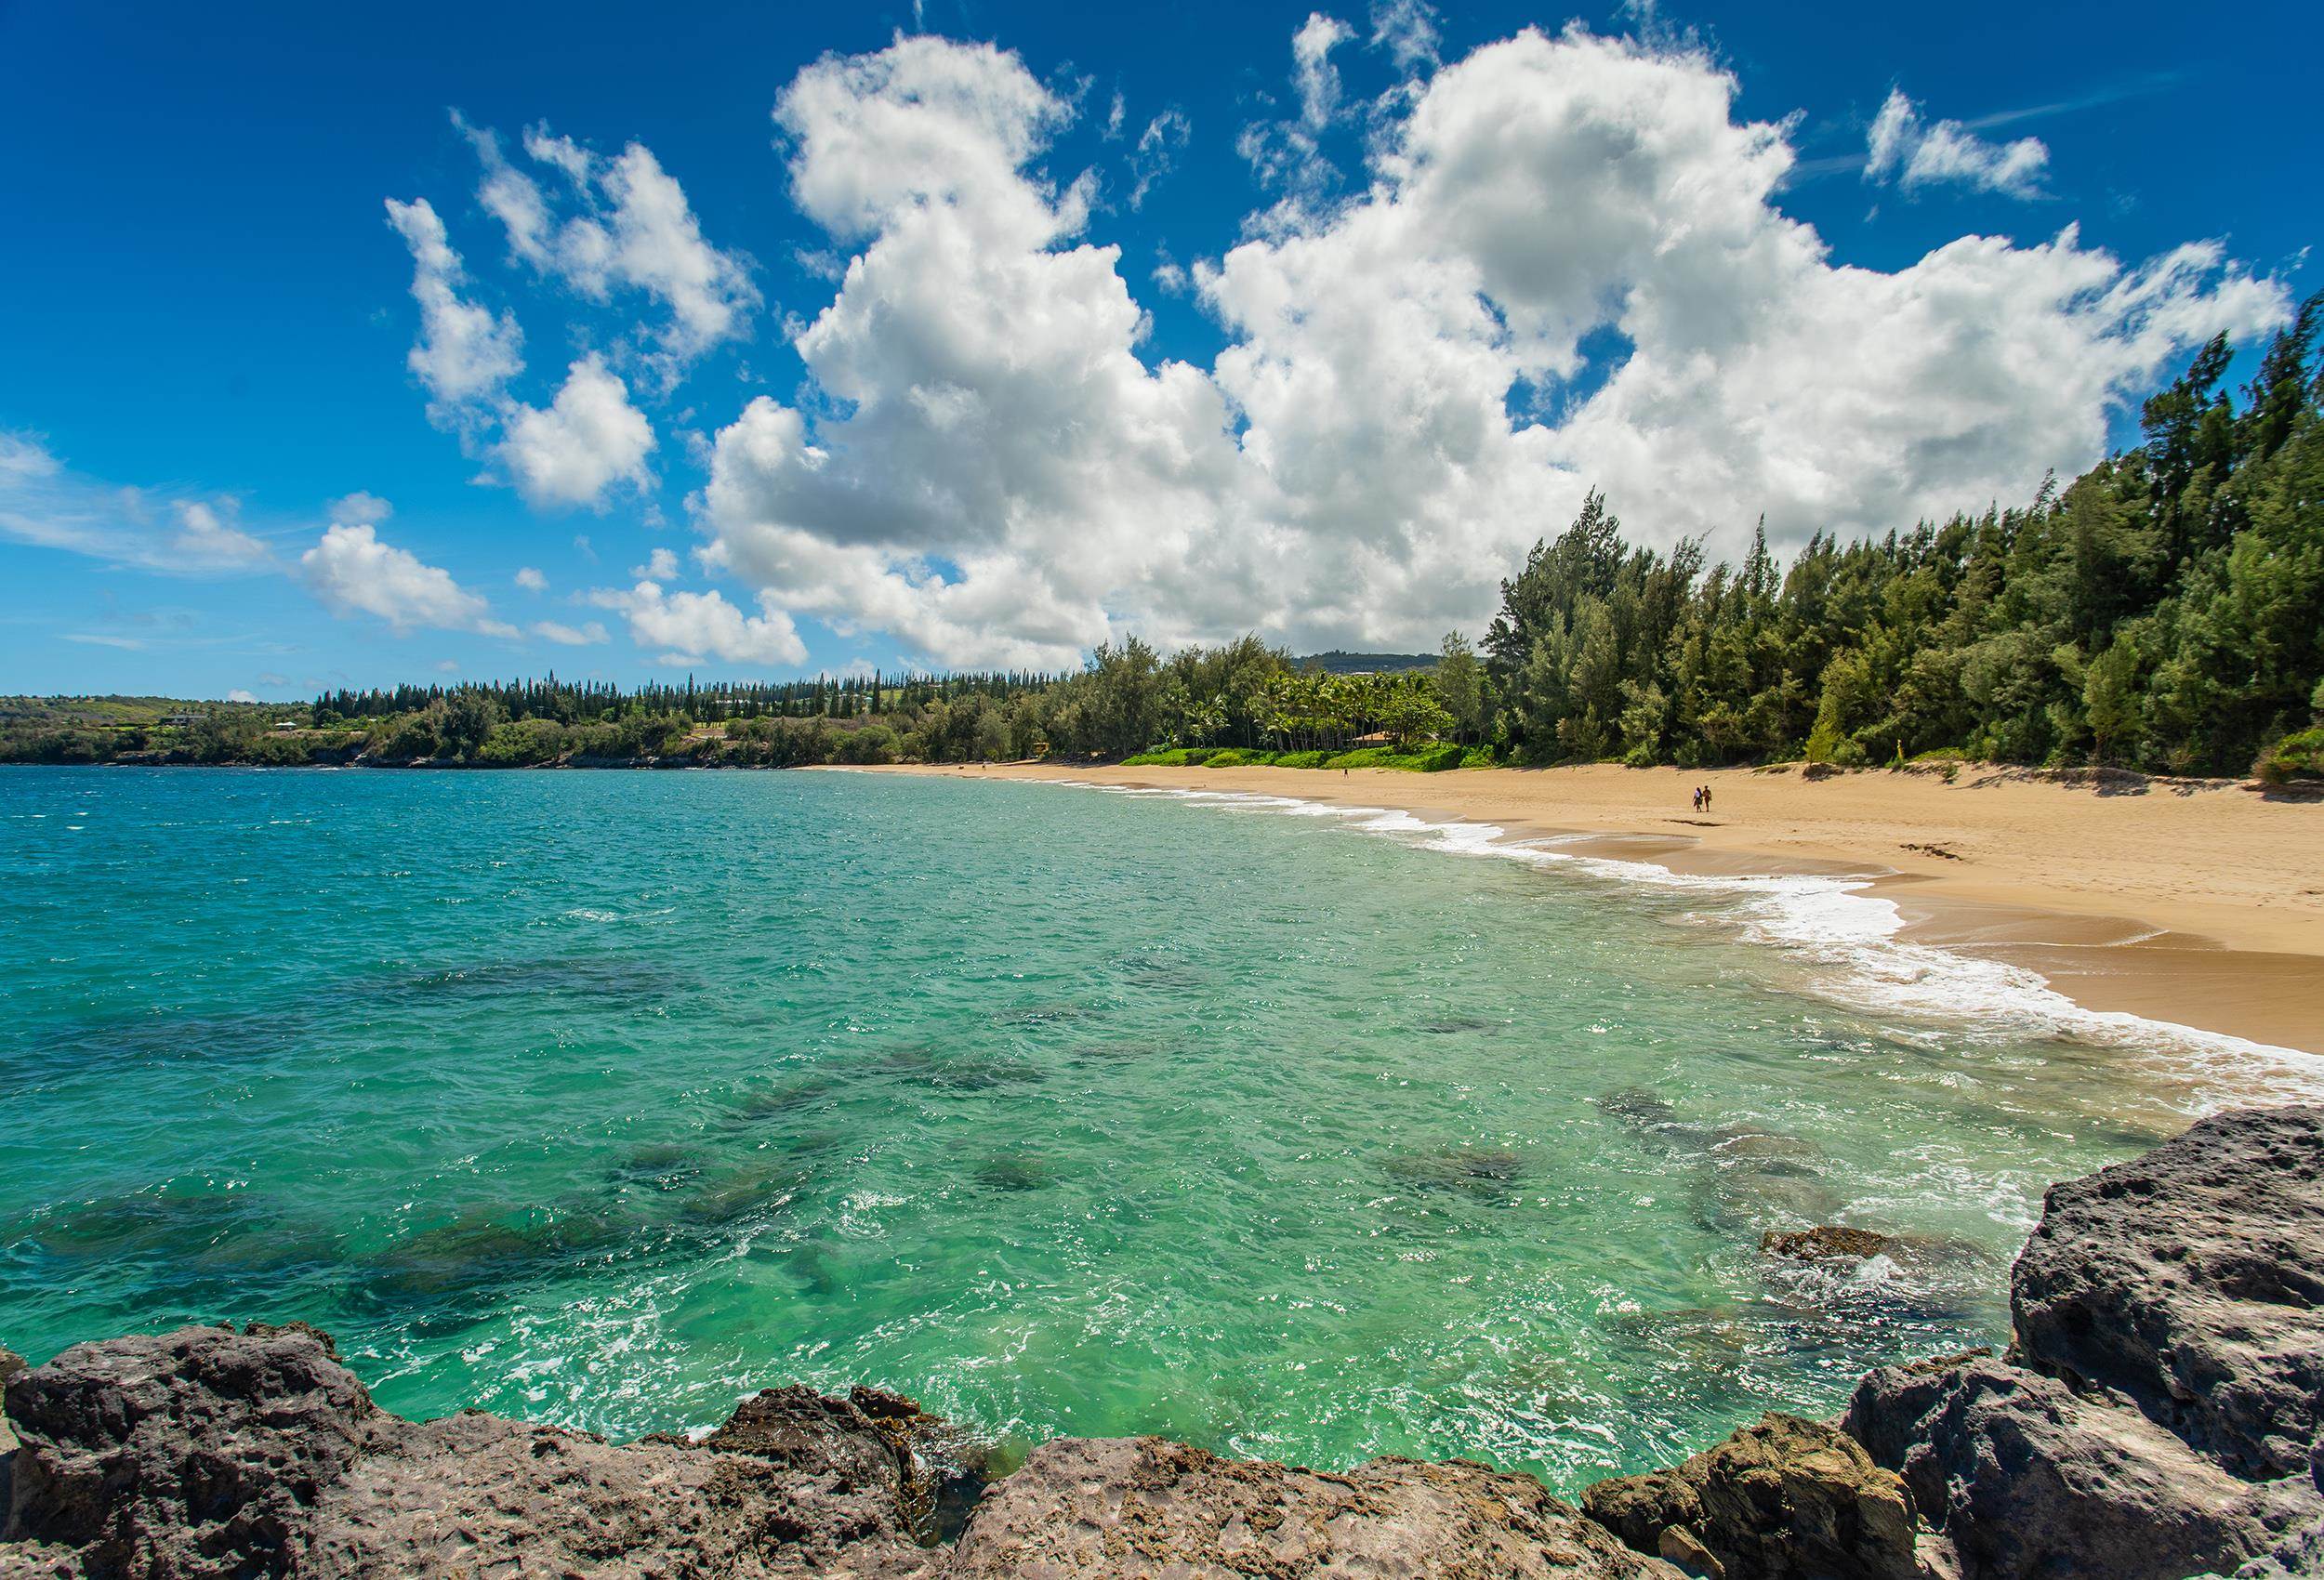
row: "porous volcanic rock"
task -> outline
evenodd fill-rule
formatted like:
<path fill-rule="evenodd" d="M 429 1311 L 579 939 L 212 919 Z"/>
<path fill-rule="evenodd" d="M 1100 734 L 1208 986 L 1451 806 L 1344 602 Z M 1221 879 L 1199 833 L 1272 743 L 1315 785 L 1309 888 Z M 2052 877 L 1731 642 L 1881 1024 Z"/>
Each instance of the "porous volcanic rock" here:
<path fill-rule="evenodd" d="M 2075 1385 L 2109 1388 L 2235 1474 L 2254 1478 L 2303 1474 L 2324 1415 L 2324 1107 L 2299 1106 L 2222 1114 L 2133 1161 L 2053 1188 L 2014 1273 L 2012 1304 L 2019 1360 Z"/>
<path fill-rule="evenodd" d="M 1922 1573 L 1915 1556 L 1915 1514 L 1897 1474 L 1877 1466 L 1861 1445 L 1829 1425 L 1770 1412 L 1761 1421 L 1674 1468 L 1598 1482 L 1583 1494 L 1582 1509 L 1639 1551 L 1655 1553 L 1726 1580 L 1916 1580 Z"/>
<path fill-rule="evenodd" d="M 938 1559 L 909 1532 L 894 1449 L 861 1411 L 836 1400 L 830 1411 L 793 1410 L 777 1454 L 765 1432 L 739 1451 L 661 1439 L 617 1446 L 589 1435 L 505 1421 L 475 1411 L 418 1424 L 383 1413 L 315 1331 L 297 1326 L 244 1333 L 205 1327 L 74 1347 L 10 1383 L 6 1402 L 20 1436 L 4 1561 L 20 1573 L 177 1579 L 198 1576 L 465 1576 L 490 1573 L 646 1576 L 847 1574 L 895 1580 L 926 1574 Z"/>
<path fill-rule="evenodd" d="M 1966 1580 L 2176 1580 L 2203 1572 L 2266 1576 L 2301 1573 L 2324 1547 L 2324 1475 L 2319 1475 L 2319 1398 L 2324 1395 L 2324 1108 L 2298 1106 L 2221 1113 L 2134 1161 L 2055 1188 L 2012 1278 L 2015 1340 L 2005 1358 L 1968 1357 L 1874 1370 L 1858 1384 L 1842 1425 L 1881 1464 L 1902 1474 L 1921 1520 L 1937 1532 Z"/>
<path fill-rule="evenodd" d="M 1232 1461 L 1161 1439 L 1053 1440 L 985 1494 L 944 1572 L 947 1580 L 1046 1580 L 1101 1575 L 1109 1580 L 1301 1580 L 1310 1576 L 1395 1576 L 1402 1580 L 1679 1580 L 1680 1570 L 1629 1550 L 1609 1533 L 1550 1495 L 1537 1481 L 1464 1462 L 1427 1463 L 1386 1457 L 1332 1475 L 1265 1462 Z"/>
<path fill-rule="evenodd" d="M 2251 1483 L 2232 1475 L 2122 1402 L 2078 1393 L 2059 1380 L 1987 1357 L 1952 1367 L 1878 1369 L 1860 1382 L 1843 1423 L 1877 1460 L 1898 1468 L 1921 1516 L 1947 1540 L 1965 1576 L 2178 1580 L 2208 1569 L 2227 1569 L 2267 1553 L 2301 1526 L 2324 1516 L 2324 1501 L 2306 1476 Z"/>

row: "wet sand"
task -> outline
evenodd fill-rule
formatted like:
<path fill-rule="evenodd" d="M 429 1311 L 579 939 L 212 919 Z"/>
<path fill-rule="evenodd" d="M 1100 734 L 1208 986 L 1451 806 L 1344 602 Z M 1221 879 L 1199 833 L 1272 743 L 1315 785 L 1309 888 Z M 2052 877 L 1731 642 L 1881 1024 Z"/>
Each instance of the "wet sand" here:
<path fill-rule="evenodd" d="M 1581 768 L 1472 770 L 1429 775 L 1386 770 L 1118 768 L 1050 762 L 977 767 L 902 767 L 880 771 L 1080 781 L 1127 786 L 1233 791 L 1400 810 L 1427 821 L 1491 823 L 1511 838 L 1560 837 L 1562 849 L 1709 876 L 1808 873 L 1864 877 L 1871 892 L 1898 905 L 1908 939 L 2027 967 L 2079 1003 L 2324 1055 L 2324 801 L 2277 797 L 2214 781 L 2059 784 L 2015 770 L 1964 767 L 1951 783 L 1936 773 L 1867 771 L 1812 781 L 1792 770 Z M 1695 813 L 1689 797 L 1697 783 L 1712 787 L 1712 810 Z"/>

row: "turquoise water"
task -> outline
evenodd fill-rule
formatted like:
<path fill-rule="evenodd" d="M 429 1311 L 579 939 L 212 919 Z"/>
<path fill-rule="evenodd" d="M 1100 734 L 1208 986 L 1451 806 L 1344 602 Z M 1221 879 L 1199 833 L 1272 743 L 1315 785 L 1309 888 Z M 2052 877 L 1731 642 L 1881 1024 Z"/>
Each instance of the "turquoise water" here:
<path fill-rule="evenodd" d="M 1536 1471 L 1564 1489 L 1698 1447 L 1765 1407 L 1829 1412 L 1865 1365 L 2001 1336 L 2005 1271 L 2049 1181 L 2139 1151 L 2209 1100 L 2203 1062 L 2067 1039 L 2038 1013 L 1984 1002 L 1932 1010 L 1947 981 L 1850 933 L 1832 892 L 1645 883 L 1582 864 L 1464 859 L 1361 820 L 1043 785 L 862 775 L 0 770 L 0 1340 L 39 1360 L 71 1341 L 183 1322 L 305 1317 L 329 1328 L 386 1406 L 421 1415 L 470 1404 L 624 1435 L 717 1422 L 745 1389 L 786 1379 L 889 1385 L 1003 1438 L 1160 1431 L 1228 1452 L 1339 1466 L 1379 1453 L 1471 1456 Z M 1917 1234 L 1913 1256 L 1853 1279 L 1770 1270 L 1755 1253 L 1762 1230 L 1838 1219 Z"/>

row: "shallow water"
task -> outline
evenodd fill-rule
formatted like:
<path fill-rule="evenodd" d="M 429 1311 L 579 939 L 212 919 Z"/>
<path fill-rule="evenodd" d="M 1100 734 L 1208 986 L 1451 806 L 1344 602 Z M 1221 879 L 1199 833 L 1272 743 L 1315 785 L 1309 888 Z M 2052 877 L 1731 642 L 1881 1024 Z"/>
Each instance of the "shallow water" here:
<path fill-rule="evenodd" d="M 1231 1453 L 1338 1466 L 1380 1453 L 1470 1456 L 1535 1471 L 1565 1490 L 1696 1449 L 1765 1407 L 1829 1413 L 1865 1365 L 2000 1337 L 2006 1268 L 2049 1183 L 2143 1149 L 2225 1094 L 2250 1050 L 2075 1016 L 2027 983 L 1976 976 L 1886 942 L 1876 907 L 1828 885 L 1684 884 L 1561 859 L 1452 860 L 1478 838 L 1277 804 L 869 775 L 13 770 L 0 784 L 0 1340 L 38 1360 L 73 1340 L 191 1321 L 307 1318 L 330 1328 L 386 1406 L 417 1415 L 473 1405 L 624 1435 L 717 1422 L 744 1390 L 781 1380 L 884 1384 L 1003 1437 L 1160 1431 Z M 1765 1266 L 1760 1232 L 1818 1220 L 1911 1231 L 1912 1250 L 1853 1277 Z"/>

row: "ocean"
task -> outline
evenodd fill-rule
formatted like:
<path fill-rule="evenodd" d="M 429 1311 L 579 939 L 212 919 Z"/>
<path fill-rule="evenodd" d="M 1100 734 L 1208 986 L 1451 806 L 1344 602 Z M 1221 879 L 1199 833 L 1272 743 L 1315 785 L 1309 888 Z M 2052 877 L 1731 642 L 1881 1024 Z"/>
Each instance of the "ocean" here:
<path fill-rule="evenodd" d="M 1829 1415 L 1866 1366 L 2004 1339 L 2006 1271 L 2051 1182 L 2135 1153 L 2238 1093 L 2289 1091 L 2298 1076 L 2246 1046 L 2076 1010 L 2020 974 L 1896 942 L 1891 909 L 1828 879 L 1697 880 L 1287 800 L 866 774 L 15 770 L 0 784 L 0 1342 L 39 1361 L 71 1342 L 194 1322 L 306 1319 L 328 1329 L 384 1406 L 420 1416 L 472 1406 L 623 1436 L 715 1425 L 746 1391 L 786 1381 L 889 1386 L 1005 1442 L 1155 1431 L 1233 1455 L 1340 1467 L 1380 1453 L 1486 1459 L 1565 1491 L 1697 1450 L 1767 1408 Z M 1842 1268 L 1763 1257 L 1762 1233 L 1833 1221 L 1897 1234 L 1895 1254 Z"/>

